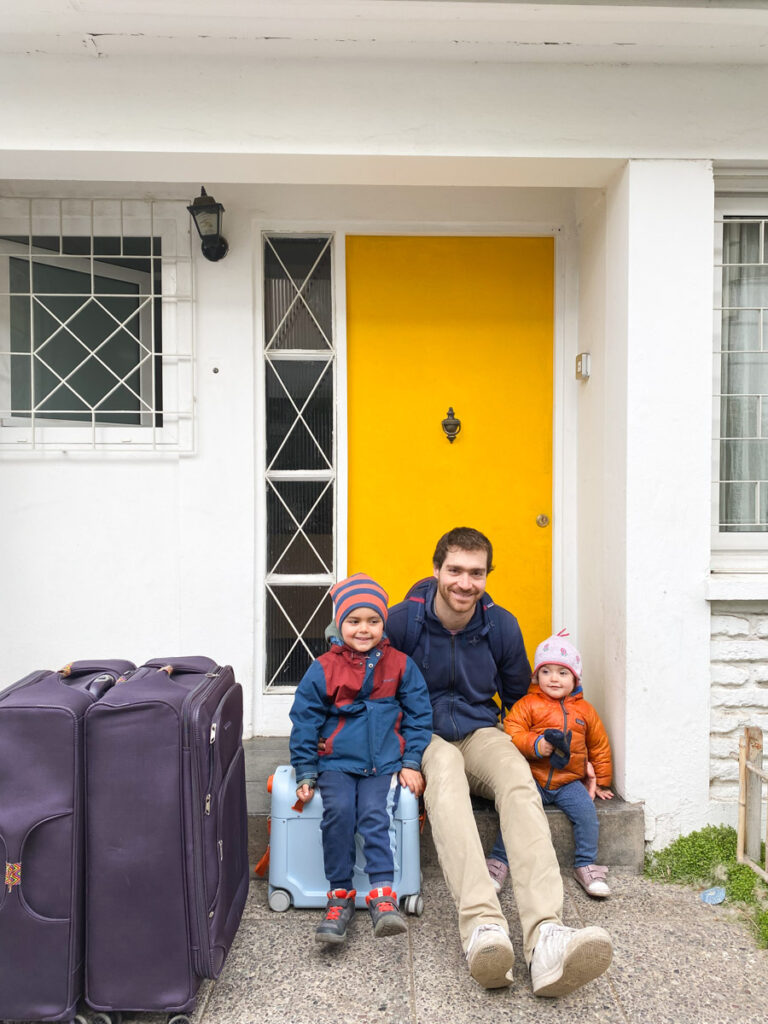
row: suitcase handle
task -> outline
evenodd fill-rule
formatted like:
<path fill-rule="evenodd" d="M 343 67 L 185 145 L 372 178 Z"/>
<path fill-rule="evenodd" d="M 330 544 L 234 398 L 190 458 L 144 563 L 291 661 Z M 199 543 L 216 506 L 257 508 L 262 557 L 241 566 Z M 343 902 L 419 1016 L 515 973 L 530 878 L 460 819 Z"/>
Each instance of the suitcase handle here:
<path fill-rule="evenodd" d="M 116 659 L 114 660 L 92 661 L 83 660 L 79 661 L 74 661 L 63 667 L 60 671 L 61 676 L 67 678 L 75 678 L 85 675 L 96 673 L 113 673 L 117 676 L 128 671 L 132 670 L 136 667 L 131 661 Z"/>
<path fill-rule="evenodd" d="M 170 676 L 174 674 L 182 673 L 205 674 L 218 667 L 215 661 L 205 657 L 190 657 L 188 658 L 159 658 L 148 661 L 143 667 L 159 669 L 166 672 Z"/>

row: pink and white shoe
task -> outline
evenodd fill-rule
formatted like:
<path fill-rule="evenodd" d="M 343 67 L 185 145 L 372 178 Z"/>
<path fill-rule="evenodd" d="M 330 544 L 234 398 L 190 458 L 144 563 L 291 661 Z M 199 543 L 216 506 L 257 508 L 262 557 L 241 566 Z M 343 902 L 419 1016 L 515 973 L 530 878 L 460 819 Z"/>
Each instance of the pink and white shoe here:
<path fill-rule="evenodd" d="M 580 867 L 574 868 L 574 876 L 585 891 L 591 896 L 598 898 L 607 898 L 610 894 L 610 889 L 605 880 L 608 871 L 607 867 L 593 864 Z"/>

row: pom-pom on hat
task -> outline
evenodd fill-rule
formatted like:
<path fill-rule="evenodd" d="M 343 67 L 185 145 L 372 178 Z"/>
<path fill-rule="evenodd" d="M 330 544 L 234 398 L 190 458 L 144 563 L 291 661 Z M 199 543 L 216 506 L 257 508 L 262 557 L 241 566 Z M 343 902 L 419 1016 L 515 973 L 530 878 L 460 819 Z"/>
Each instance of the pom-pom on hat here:
<path fill-rule="evenodd" d="M 561 630 L 558 634 L 550 636 L 536 648 L 533 674 L 536 674 L 541 666 L 548 664 L 562 665 L 572 672 L 577 682 L 581 680 L 582 670 L 581 654 L 570 641 L 567 630 Z"/>
<path fill-rule="evenodd" d="M 370 608 L 379 613 L 386 624 L 388 613 L 388 595 L 382 587 L 366 574 L 362 573 L 357 573 L 337 583 L 330 591 L 334 606 L 334 620 L 339 630 L 345 618 L 355 609 L 361 607 Z"/>

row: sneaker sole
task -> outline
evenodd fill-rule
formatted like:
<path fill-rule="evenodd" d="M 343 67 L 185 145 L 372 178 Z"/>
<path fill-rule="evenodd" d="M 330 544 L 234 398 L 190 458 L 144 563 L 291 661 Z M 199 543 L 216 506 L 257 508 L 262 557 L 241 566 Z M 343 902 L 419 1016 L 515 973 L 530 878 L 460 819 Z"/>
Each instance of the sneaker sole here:
<path fill-rule="evenodd" d="M 534 990 L 535 995 L 541 997 L 556 997 L 566 995 L 601 975 L 611 963 L 613 950 L 610 937 L 604 929 L 597 927 L 589 927 L 581 930 L 569 944 L 561 972 L 552 978 L 552 973 L 540 979 Z"/>
<path fill-rule="evenodd" d="M 375 938 L 391 936 L 404 933 L 407 929 L 407 925 L 401 918 L 387 915 L 381 918 L 373 928 Z"/>
<path fill-rule="evenodd" d="M 512 984 L 512 978 L 507 976 L 511 971 L 514 965 L 514 953 L 511 947 L 501 944 L 490 944 L 479 949 L 471 958 L 469 966 L 471 976 L 484 988 L 496 988 L 507 987 Z"/>
<path fill-rule="evenodd" d="M 329 944 L 341 944 L 345 942 L 347 938 L 347 934 L 345 933 L 341 935 L 330 933 L 325 933 L 315 932 L 315 941 L 320 943 Z"/>

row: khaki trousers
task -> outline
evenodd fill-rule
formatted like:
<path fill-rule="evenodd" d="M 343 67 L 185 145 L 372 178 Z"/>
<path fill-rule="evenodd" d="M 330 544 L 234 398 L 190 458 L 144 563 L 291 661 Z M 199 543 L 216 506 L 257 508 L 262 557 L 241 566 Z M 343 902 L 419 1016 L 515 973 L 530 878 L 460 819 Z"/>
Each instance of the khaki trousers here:
<path fill-rule="evenodd" d="M 495 802 L 510 866 L 510 875 L 522 927 L 526 962 L 530 963 L 541 923 L 561 921 L 563 902 L 562 881 L 546 817 L 527 762 L 501 728 L 480 728 L 460 741 L 449 742 L 434 734 L 421 764 L 426 781 L 425 804 L 440 865 L 458 911 L 461 944 L 465 951 L 475 927 L 485 924 L 499 925 L 508 934 L 509 928 L 490 878 L 472 809 L 470 792 Z"/>

